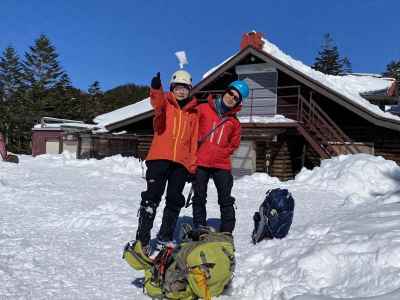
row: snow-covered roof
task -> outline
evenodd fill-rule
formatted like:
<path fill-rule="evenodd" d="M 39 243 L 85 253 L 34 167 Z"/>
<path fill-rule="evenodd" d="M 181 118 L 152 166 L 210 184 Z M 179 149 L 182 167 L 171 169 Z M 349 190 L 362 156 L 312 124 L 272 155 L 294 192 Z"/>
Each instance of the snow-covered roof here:
<path fill-rule="evenodd" d="M 96 126 L 106 131 L 105 127 L 112 124 L 128 119 L 133 117 L 153 110 L 153 109 L 150 103 L 150 97 L 147 98 L 135 103 L 121 108 L 104 114 L 97 116 L 93 121 L 98 125 Z"/>
<path fill-rule="evenodd" d="M 388 119 L 400 121 L 400 117 L 399 117 L 387 112 L 383 112 L 378 106 L 371 103 L 359 94 L 378 90 L 389 89 L 395 80 L 391 78 L 385 78 L 378 76 L 375 74 L 361 74 L 359 73 L 350 75 L 340 76 L 328 75 L 313 69 L 300 61 L 293 58 L 282 51 L 277 46 L 266 39 L 263 39 L 264 45 L 262 50 L 276 59 L 285 65 L 291 67 L 297 71 L 319 83 L 329 89 L 333 90 L 337 93 L 345 97 L 355 104 L 361 106 L 370 112 L 378 116 Z M 237 53 L 217 66 L 212 68 L 203 75 L 203 80 L 237 54 Z"/>
<path fill-rule="evenodd" d="M 297 122 L 293 120 L 285 117 L 286 116 L 280 115 L 277 115 L 269 117 L 265 116 L 242 116 L 238 117 L 239 121 L 242 123 L 254 123 L 252 122 L 268 124 L 273 123 L 293 123 Z"/>
<path fill-rule="evenodd" d="M 91 124 L 71 123 L 64 123 L 60 124 L 46 124 L 43 126 L 42 124 L 38 124 L 34 125 L 33 130 L 59 130 L 65 128 L 73 128 L 88 129 L 92 129 L 96 127 L 96 125 Z"/>
<path fill-rule="evenodd" d="M 32 129 L 36 131 L 39 130 L 47 130 L 45 131 L 52 130 L 73 129 L 92 129 L 96 127 L 96 125 L 92 124 L 87 124 L 80 121 L 61 119 L 49 117 L 43 117 L 40 123 L 34 125 Z"/>

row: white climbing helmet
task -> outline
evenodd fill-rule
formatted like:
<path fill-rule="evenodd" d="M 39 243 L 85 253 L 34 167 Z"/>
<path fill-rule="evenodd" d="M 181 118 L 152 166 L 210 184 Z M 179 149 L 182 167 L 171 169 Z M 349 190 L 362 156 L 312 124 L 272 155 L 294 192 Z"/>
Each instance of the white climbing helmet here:
<path fill-rule="evenodd" d="M 187 71 L 183 70 L 179 70 L 174 73 L 173 73 L 171 78 L 170 85 L 182 84 L 187 85 L 191 88 L 192 86 L 192 76 Z"/>

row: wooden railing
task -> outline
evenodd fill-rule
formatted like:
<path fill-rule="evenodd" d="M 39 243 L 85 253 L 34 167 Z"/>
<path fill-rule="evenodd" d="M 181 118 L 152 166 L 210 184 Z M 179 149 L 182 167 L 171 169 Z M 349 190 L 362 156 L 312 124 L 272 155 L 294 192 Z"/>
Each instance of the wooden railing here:
<path fill-rule="evenodd" d="M 312 98 L 312 94 L 307 101 L 300 93 L 299 97 L 298 120 L 303 127 L 313 138 L 321 148 L 329 157 L 341 154 L 351 154 L 360 153 L 361 151 L 341 129 L 337 125 L 320 107 Z"/>
<path fill-rule="evenodd" d="M 307 100 L 302 94 L 300 86 L 294 85 L 292 86 L 285 86 L 275 87 L 277 98 L 276 114 L 281 114 L 288 118 L 298 121 L 298 130 L 305 138 L 316 152 L 323 158 L 327 158 L 343 154 L 353 154 L 362 152 L 352 141 L 337 125 L 321 107 L 312 99 L 312 92 Z M 251 121 L 253 116 L 266 116 L 262 112 L 266 108 L 259 103 L 255 104 L 254 100 L 259 98 L 255 95 L 258 89 L 250 89 L 249 102 L 246 104 L 247 108 L 246 116 L 249 116 Z M 223 94 L 225 90 L 212 90 L 208 91 L 202 91 L 198 93 Z M 273 88 L 262 88 L 271 90 Z"/>

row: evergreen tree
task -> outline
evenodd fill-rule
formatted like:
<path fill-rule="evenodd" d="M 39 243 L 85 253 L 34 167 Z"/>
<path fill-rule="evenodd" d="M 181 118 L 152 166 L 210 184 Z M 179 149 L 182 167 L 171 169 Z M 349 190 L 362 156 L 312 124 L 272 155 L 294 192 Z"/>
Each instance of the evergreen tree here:
<path fill-rule="evenodd" d="M 323 44 L 320 51 L 319 51 L 314 63 L 313 68 L 326 74 L 335 75 L 342 75 L 346 73 L 351 73 L 351 63 L 347 57 L 341 58 L 338 49 L 329 33 L 324 35 L 324 39 Z"/>
<path fill-rule="evenodd" d="M 20 103 L 18 100 L 22 93 L 23 83 L 22 85 L 23 79 L 22 66 L 19 60 L 19 58 L 14 48 L 10 46 L 4 50 L 3 55 L 0 59 L 0 131 L 3 133 L 8 144 L 12 141 L 12 133 L 20 124 L 22 122 L 19 117 Z"/>
<path fill-rule="evenodd" d="M 72 84 L 70 79 L 67 73 L 63 73 L 60 77 L 60 79 L 57 83 L 56 86 L 57 88 L 66 89 L 72 88 Z"/>
<path fill-rule="evenodd" d="M 104 102 L 106 103 L 105 112 L 111 111 L 134 103 L 142 100 L 148 97 L 149 90 L 149 86 L 144 86 L 132 84 L 124 84 L 126 85 L 121 85 L 107 91 L 104 95 Z"/>
<path fill-rule="evenodd" d="M 83 112 L 84 120 L 87 122 L 92 122 L 93 118 L 94 118 L 98 115 L 103 113 L 103 105 L 104 95 L 101 89 L 99 81 L 95 81 L 89 86 L 88 91 L 88 97 L 84 98 L 82 98 Z"/>
<path fill-rule="evenodd" d="M 103 93 L 101 89 L 99 81 L 95 81 L 89 86 L 88 91 L 89 95 L 93 96 L 94 97 L 104 94 Z"/>
<path fill-rule="evenodd" d="M 1 100 L 5 101 L 10 98 L 22 87 L 23 81 L 23 76 L 22 65 L 16 52 L 13 47 L 9 46 L 4 50 L 3 55 L 0 59 L 0 87 L 2 96 Z"/>
<path fill-rule="evenodd" d="M 386 71 L 384 73 L 383 71 L 383 76 L 394 78 L 396 79 L 397 83 L 398 91 L 398 95 L 400 95 L 400 60 L 394 61 L 396 60 L 392 60 L 386 67 Z"/>
<path fill-rule="evenodd" d="M 346 57 L 345 57 L 341 60 L 343 67 L 343 74 L 348 74 L 352 72 L 352 68 L 350 60 Z"/>
<path fill-rule="evenodd" d="M 34 46 L 30 46 L 30 51 L 25 54 L 24 68 L 25 72 L 25 78 L 29 87 L 37 87 L 41 89 L 46 89 L 53 88 L 63 76 L 64 72 L 58 62 L 58 55 L 55 48 L 50 41 L 45 35 L 41 35 L 35 42 Z"/>
<path fill-rule="evenodd" d="M 384 74 L 385 76 L 389 76 L 396 79 L 400 81 L 400 60 L 396 60 L 398 61 L 393 61 L 387 65 L 386 71 Z"/>

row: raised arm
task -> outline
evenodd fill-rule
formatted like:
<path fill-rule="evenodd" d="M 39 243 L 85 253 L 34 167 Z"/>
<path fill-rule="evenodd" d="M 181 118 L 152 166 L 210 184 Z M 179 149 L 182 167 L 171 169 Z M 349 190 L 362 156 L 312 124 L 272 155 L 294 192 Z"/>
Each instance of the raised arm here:
<path fill-rule="evenodd" d="M 153 77 L 151 82 L 150 97 L 151 104 L 156 111 L 162 109 L 165 105 L 165 99 L 160 77 L 160 72 L 158 72 L 155 77 Z"/>

